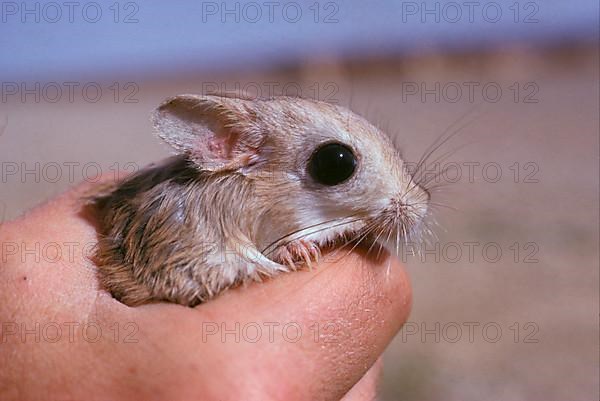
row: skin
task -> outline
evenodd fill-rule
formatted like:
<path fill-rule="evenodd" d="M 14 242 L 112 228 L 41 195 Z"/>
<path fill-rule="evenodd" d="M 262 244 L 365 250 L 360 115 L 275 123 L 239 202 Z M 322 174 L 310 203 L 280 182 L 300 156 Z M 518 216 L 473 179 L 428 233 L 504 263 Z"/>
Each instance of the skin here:
<path fill-rule="evenodd" d="M 191 308 L 173 304 L 150 304 L 132 308 L 120 303 L 99 287 L 95 267 L 82 251 L 83 245 L 96 242 L 96 232 L 92 218 L 78 211 L 78 199 L 92 184 L 84 184 L 12 221 L 0 225 L 0 325 L 0 400 L 34 400 L 39 399 L 138 400 L 239 400 L 241 395 L 250 400 L 374 400 L 381 364 L 381 354 L 408 317 L 411 304 L 411 290 L 405 271 L 399 263 L 385 258 L 375 259 L 359 249 L 342 259 L 322 262 L 312 270 L 280 275 L 275 279 L 228 291 L 210 302 Z M 51 243 L 58 243 L 62 257 L 56 258 L 56 248 L 47 247 Z M 233 333 L 237 322 L 241 328 L 238 342 Z M 221 323 L 230 333 L 222 336 Z M 262 330 L 256 342 L 256 326 Z M 281 331 L 284 325 L 288 327 L 287 336 Z M 76 251 L 68 253 L 67 243 Z M 103 333 L 97 336 L 98 325 Z M 269 326 L 274 336 L 269 338 Z"/>

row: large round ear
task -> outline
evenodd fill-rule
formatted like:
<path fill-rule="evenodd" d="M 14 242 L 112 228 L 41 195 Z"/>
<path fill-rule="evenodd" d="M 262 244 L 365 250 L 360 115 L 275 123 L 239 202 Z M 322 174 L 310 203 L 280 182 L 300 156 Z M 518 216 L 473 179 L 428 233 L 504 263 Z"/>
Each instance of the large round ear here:
<path fill-rule="evenodd" d="M 190 95 L 178 95 L 163 102 L 152 114 L 152 122 L 158 135 L 176 150 L 179 154 L 186 154 L 201 170 L 214 171 L 234 170 L 249 166 L 258 162 L 261 155 L 261 145 L 265 142 L 264 133 L 257 124 L 253 101 L 230 97 Z"/>

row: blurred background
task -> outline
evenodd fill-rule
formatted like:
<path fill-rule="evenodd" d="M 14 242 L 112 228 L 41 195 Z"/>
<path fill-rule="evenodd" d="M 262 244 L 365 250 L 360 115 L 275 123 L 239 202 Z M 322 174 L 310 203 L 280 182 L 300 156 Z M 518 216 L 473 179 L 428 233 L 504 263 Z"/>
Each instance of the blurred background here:
<path fill-rule="evenodd" d="M 458 132 L 428 159 L 426 171 L 441 189 L 434 194 L 437 240 L 431 239 L 415 257 L 405 250 L 400 256 L 407 262 L 414 289 L 414 307 L 409 322 L 386 351 L 381 400 L 595 400 L 599 398 L 599 118 L 598 1 L 359 1 L 336 0 L 309 2 L 1 2 L 0 29 L 0 78 L 3 92 L 0 107 L 0 223 L 84 180 L 93 181 L 101 173 L 135 170 L 168 154 L 168 148 L 152 136 L 148 113 L 165 97 L 180 93 L 204 93 L 217 90 L 242 91 L 258 96 L 288 95 L 319 99 L 351 107 L 393 136 L 409 162 L 416 162 L 442 133 Z"/>

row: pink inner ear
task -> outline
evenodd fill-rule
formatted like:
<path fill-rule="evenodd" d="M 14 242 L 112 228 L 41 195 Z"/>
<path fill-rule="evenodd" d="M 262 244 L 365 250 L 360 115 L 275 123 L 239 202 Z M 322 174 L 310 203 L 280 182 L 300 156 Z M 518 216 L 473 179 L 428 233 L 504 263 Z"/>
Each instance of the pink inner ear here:
<path fill-rule="evenodd" d="M 230 132 L 226 135 L 212 135 L 208 138 L 199 136 L 193 148 L 193 152 L 198 158 L 207 162 L 226 163 L 231 162 L 235 156 L 239 138 L 239 133 L 235 132 Z"/>
<path fill-rule="evenodd" d="M 215 136 L 210 139 L 208 143 L 209 151 L 213 152 L 215 156 L 224 159 L 231 159 L 233 156 L 238 147 L 239 134 L 236 132 L 229 132 L 228 135 L 219 136 Z"/>
<path fill-rule="evenodd" d="M 229 150 L 225 141 L 221 139 L 217 138 L 213 138 L 208 141 L 207 146 L 208 150 L 211 155 L 210 159 L 222 159 L 224 160 L 228 158 Z"/>

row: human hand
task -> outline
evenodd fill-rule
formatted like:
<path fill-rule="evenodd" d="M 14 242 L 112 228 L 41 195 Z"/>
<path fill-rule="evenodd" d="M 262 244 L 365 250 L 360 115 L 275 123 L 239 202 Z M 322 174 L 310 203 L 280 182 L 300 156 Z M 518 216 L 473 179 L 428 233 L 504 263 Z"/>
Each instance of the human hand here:
<path fill-rule="evenodd" d="M 274 279 L 227 291 L 215 299 L 194 308 L 162 303 L 130 308 L 117 301 L 98 286 L 95 267 L 88 257 L 97 235 L 90 218 L 79 211 L 79 198 L 90 184 L 85 184 L 0 227 L 0 399 L 147 400 L 338 400 L 369 400 L 374 399 L 382 352 L 406 319 L 411 306 L 411 290 L 403 267 L 396 261 L 375 260 L 359 250 L 335 261 L 324 260 L 313 270 L 280 275 Z"/>

